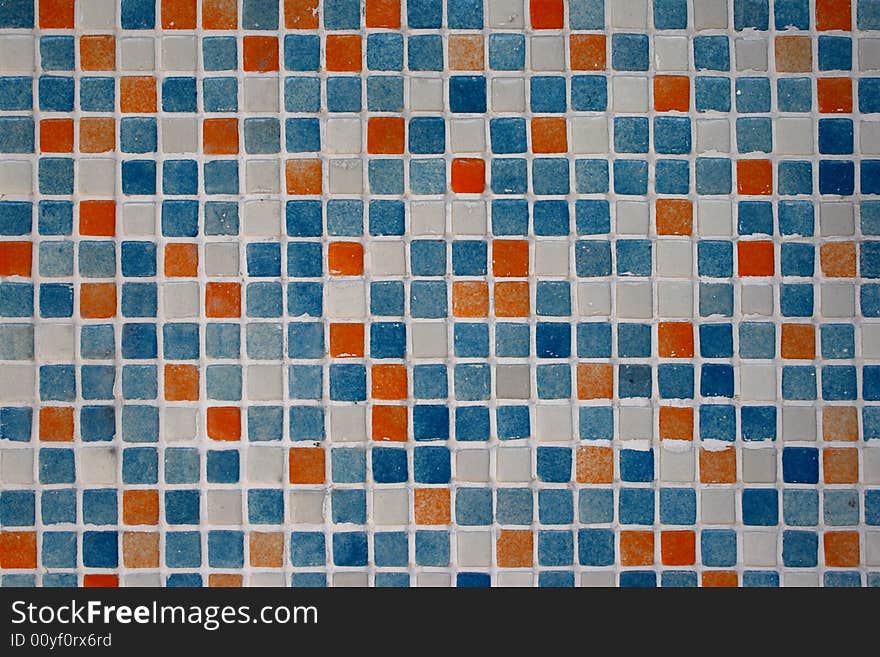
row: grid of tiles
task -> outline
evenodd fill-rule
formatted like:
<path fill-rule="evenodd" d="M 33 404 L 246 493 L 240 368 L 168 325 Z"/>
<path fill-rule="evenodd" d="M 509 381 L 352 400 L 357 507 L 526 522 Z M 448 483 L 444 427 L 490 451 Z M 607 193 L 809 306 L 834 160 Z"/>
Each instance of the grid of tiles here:
<path fill-rule="evenodd" d="M 0 0 L 0 580 L 3 585 L 375 585 L 880 586 L 880 91 L 880 0 L 38 0 Z"/>

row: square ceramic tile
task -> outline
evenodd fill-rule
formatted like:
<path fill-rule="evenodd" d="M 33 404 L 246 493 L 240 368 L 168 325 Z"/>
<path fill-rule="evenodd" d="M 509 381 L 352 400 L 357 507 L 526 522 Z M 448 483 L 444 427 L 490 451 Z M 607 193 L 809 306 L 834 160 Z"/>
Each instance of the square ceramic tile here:
<path fill-rule="evenodd" d="M 880 9 L 874 0 L 5 0 L 0 12 L 0 584 L 33 586 L 146 585 L 347 586 L 862 586 L 880 579 L 880 374 Z"/>

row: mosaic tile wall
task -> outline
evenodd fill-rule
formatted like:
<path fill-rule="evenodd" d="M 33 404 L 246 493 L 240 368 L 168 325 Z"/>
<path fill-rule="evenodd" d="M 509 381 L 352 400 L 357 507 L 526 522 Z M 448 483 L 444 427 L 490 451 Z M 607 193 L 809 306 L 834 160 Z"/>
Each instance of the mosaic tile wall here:
<path fill-rule="evenodd" d="M 0 581 L 4 585 L 581 586 L 880 585 L 880 0 L 107 0 L 0 0 Z"/>

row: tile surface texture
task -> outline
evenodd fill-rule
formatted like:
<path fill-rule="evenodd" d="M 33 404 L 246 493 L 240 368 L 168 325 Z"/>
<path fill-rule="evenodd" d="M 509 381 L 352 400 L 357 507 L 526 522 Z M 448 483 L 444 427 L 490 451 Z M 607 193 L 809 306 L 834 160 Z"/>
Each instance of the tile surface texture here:
<path fill-rule="evenodd" d="M 880 586 L 880 0 L 0 0 L 0 585 L 10 586 Z"/>

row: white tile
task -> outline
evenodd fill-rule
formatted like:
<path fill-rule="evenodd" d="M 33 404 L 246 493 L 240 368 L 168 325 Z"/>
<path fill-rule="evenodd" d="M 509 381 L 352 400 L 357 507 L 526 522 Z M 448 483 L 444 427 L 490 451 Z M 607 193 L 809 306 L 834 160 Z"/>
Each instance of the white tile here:
<path fill-rule="evenodd" d="M 768 484 L 776 482 L 777 451 L 773 448 L 760 448 L 756 449 L 746 448 L 741 449 L 742 467 L 742 475 L 744 483 L 764 483 Z"/>
<path fill-rule="evenodd" d="M 195 282 L 183 282 L 181 283 L 163 283 L 161 286 L 164 312 L 168 318 L 190 318 L 199 317 L 200 309 L 200 291 L 199 284 Z"/>
<path fill-rule="evenodd" d="M 610 5 L 610 23 L 612 27 L 619 28 L 646 29 L 648 24 L 648 4 L 647 0 L 609 0 L 608 5 Z"/>
<path fill-rule="evenodd" d="M 740 390 L 741 398 L 745 401 L 775 401 L 777 397 L 777 389 L 776 370 L 774 365 L 756 364 L 741 364 L 739 368 Z"/>
<path fill-rule="evenodd" d="M 444 100 L 443 81 L 440 79 L 419 77 L 410 79 L 410 109 L 416 111 L 444 111 Z"/>
<path fill-rule="evenodd" d="M 687 37 L 681 36 L 654 36 L 654 64 L 657 71 L 667 72 L 671 71 L 680 72 L 688 72 L 688 41 Z"/>
<path fill-rule="evenodd" d="M 538 404 L 535 408 L 535 438 L 541 442 L 549 442 L 570 441 L 574 436 L 572 425 L 571 407 L 567 405 L 560 405 Z"/>
<path fill-rule="evenodd" d="M 323 524 L 324 520 L 324 512 L 325 494 L 323 490 L 297 490 L 290 491 L 288 509 L 289 507 L 289 520 L 296 524 Z"/>
<path fill-rule="evenodd" d="M 374 489 L 372 495 L 373 521 L 379 525 L 398 525 L 407 524 L 409 517 L 409 502 L 408 491 L 403 488 L 392 488 L 390 489 Z"/>
<path fill-rule="evenodd" d="M 371 275 L 378 276 L 385 276 L 400 277 L 406 275 L 406 247 L 403 241 L 371 241 L 369 248 L 369 260 L 368 264 Z"/>
<path fill-rule="evenodd" d="M 654 414 L 652 408 L 647 406 L 625 406 L 621 405 L 618 411 L 618 416 L 619 438 L 626 440 L 651 440 L 654 436 Z"/>
<path fill-rule="evenodd" d="M 478 153 L 482 154 L 486 149 L 486 123 L 483 119 L 477 118 L 470 118 L 468 119 L 454 119 L 449 121 L 451 149 L 453 153 Z"/>
<path fill-rule="evenodd" d="M 808 118 L 800 118 L 780 117 L 775 120 L 776 145 L 775 150 L 781 154 L 799 154 L 808 155 L 813 153 L 813 121 Z"/>
<path fill-rule="evenodd" d="M 0 60 L 4 72 L 9 71 L 34 71 L 34 40 L 32 36 L 27 35 L 4 34 L 0 36 Z"/>
<path fill-rule="evenodd" d="M 161 52 L 162 64 L 165 69 L 171 71 L 184 71 L 190 72 L 198 70 L 198 48 L 197 39 L 192 36 L 166 36 L 161 38 Z"/>
<path fill-rule="evenodd" d="M 457 565 L 464 567 L 488 567 L 492 565 L 493 540 L 491 532 L 485 531 L 460 531 L 456 532 L 457 556 Z"/>
<path fill-rule="evenodd" d="M 612 108 L 617 113 L 634 113 L 647 112 L 649 108 L 649 78 L 642 76 L 613 76 L 612 81 Z"/>
<path fill-rule="evenodd" d="M 489 452 L 481 448 L 479 449 L 460 449 L 456 450 L 455 463 L 455 477 L 456 481 L 472 482 L 488 482 L 490 475 L 490 463 Z"/>
<path fill-rule="evenodd" d="M 487 5 L 488 12 L 487 19 L 487 27 L 511 30 L 525 27 L 525 13 L 523 0 L 488 0 Z"/>
<path fill-rule="evenodd" d="M 534 71 L 561 71 L 565 70 L 566 63 L 565 54 L 566 49 L 564 36 L 535 36 L 530 39 L 530 49 L 531 69 Z"/>
<path fill-rule="evenodd" d="M 326 123 L 326 137 L 324 150 L 329 153 L 338 154 L 359 154 L 362 149 L 362 137 L 363 123 L 358 119 L 329 119 Z"/>
<path fill-rule="evenodd" d="M 506 482 L 526 482 L 531 481 L 532 477 L 531 449 L 518 447 L 500 446 L 496 451 L 496 477 L 499 481 Z"/>
<path fill-rule="evenodd" d="M 616 287 L 616 310 L 619 317 L 631 319 L 646 319 L 652 317 L 653 312 L 652 295 L 652 287 L 650 282 L 617 282 Z"/>
<path fill-rule="evenodd" d="M 520 78 L 496 78 L 492 80 L 491 90 L 492 94 L 492 101 L 491 106 L 493 111 L 498 112 L 508 112 L 519 113 L 525 111 L 526 101 L 525 81 Z"/>
<path fill-rule="evenodd" d="M 736 67 L 738 71 L 767 71 L 768 55 L 768 41 L 764 38 L 739 38 L 735 40 L 735 55 Z"/>
<path fill-rule="evenodd" d="M 142 37 L 127 37 L 117 40 L 117 47 L 121 71 L 130 72 L 141 72 L 154 71 L 156 62 L 155 55 L 156 44 L 154 39 Z"/>
<path fill-rule="evenodd" d="M 609 147 L 608 120 L 602 116 L 576 117 L 571 118 L 572 149 L 575 154 L 599 154 L 608 152 Z"/>
<path fill-rule="evenodd" d="M 661 239 L 655 239 L 657 275 L 663 277 L 687 278 L 693 275 L 693 249 L 690 240 Z"/>
<path fill-rule="evenodd" d="M 162 150 L 166 153 L 194 153 L 199 151 L 198 132 L 198 122 L 197 118 L 179 117 L 164 117 L 161 124 L 162 140 Z"/>
<path fill-rule="evenodd" d="M 611 313 L 611 288 L 609 283 L 601 282 L 603 283 L 582 283 L 578 284 L 577 292 L 578 312 L 581 316 L 609 316 Z"/>
<path fill-rule="evenodd" d="M 117 3 L 113 0 L 81 0 L 76 4 L 77 10 L 77 27 L 81 29 L 108 30 L 115 29 L 116 23 Z"/>
<path fill-rule="evenodd" d="M 617 201 L 615 205 L 615 225 L 617 233 L 647 237 L 650 229 L 650 207 L 648 203 L 640 201 Z"/>
<path fill-rule="evenodd" d="M 728 24 L 728 15 L 727 0 L 700 0 L 692 4 L 693 12 L 693 22 L 694 28 L 698 30 L 727 28 Z"/>

